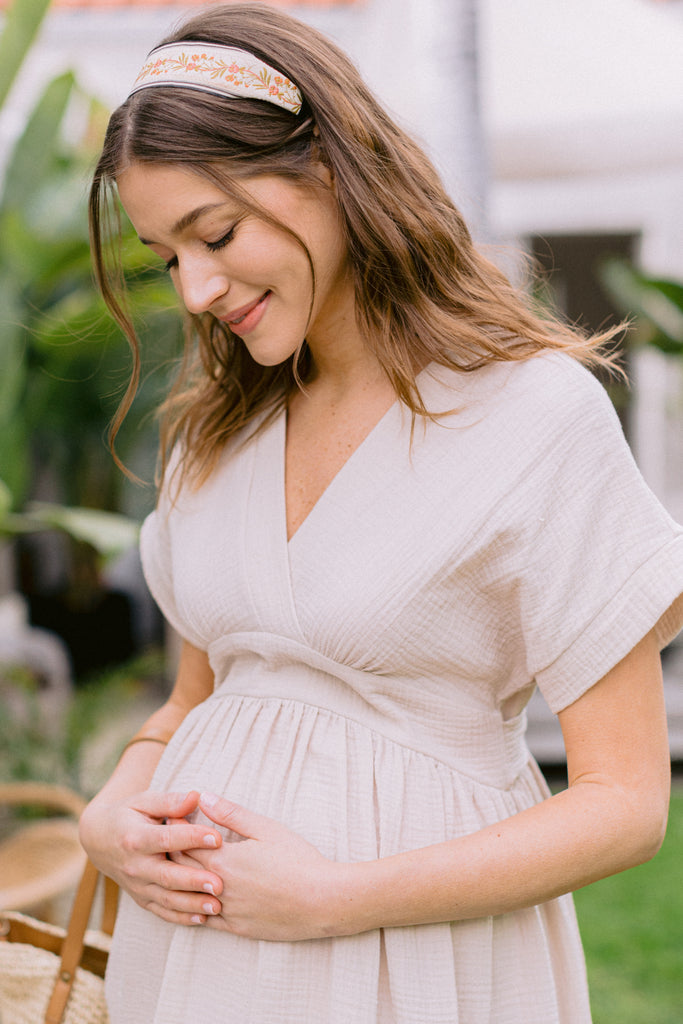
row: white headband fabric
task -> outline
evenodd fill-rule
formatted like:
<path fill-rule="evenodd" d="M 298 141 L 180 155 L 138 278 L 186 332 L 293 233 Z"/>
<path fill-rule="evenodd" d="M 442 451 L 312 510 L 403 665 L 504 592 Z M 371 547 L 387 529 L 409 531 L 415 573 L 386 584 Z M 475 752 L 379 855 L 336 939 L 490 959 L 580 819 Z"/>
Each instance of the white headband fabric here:
<path fill-rule="evenodd" d="M 299 88 L 278 71 L 247 51 L 230 47 L 199 42 L 183 42 L 159 46 L 150 52 L 132 88 L 131 95 L 142 89 L 158 86 L 178 86 L 217 94 L 259 99 L 280 106 L 296 115 L 300 112 L 303 100 Z"/>

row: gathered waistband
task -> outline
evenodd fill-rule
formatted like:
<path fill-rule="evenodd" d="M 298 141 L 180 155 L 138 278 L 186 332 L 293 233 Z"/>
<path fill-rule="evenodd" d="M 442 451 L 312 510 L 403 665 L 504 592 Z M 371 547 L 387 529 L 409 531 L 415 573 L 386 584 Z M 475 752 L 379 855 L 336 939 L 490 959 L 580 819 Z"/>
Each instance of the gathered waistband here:
<path fill-rule="evenodd" d="M 429 680 L 381 676 L 340 663 L 295 640 L 267 633 L 248 632 L 232 634 L 213 643 L 207 651 L 216 677 L 215 698 L 238 696 L 299 702 L 344 717 L 405 747 L 417 751 L 483 783 L 502 789 L 509 788 L 530 760 L 530 754 L 525 741 L 526 713 L 505 721 L 497 708 L 481 707 L 460 699 L 456 680 L 451 694 L 444 700 L 442 683 L 434 693 Z"/>

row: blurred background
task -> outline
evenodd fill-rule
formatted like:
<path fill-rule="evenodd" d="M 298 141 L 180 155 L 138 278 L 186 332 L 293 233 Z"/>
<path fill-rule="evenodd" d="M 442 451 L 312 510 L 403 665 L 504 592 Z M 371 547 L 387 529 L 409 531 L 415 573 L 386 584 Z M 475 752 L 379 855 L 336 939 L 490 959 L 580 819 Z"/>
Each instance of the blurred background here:
<path fill-rule="evenodd" d="M 0 781 L 39 779 L 62 784 L 87 797 L 101 784 L 128 736 L 166 694 L 174 647 L 142 580 L 136 549 L 138 524 L 154 503 L 154 488 L 131 484 L 114 465 L 105 444 L 107 425 L 127 384 L 128 348 L 92 289 L 85 207 L 89 178 L 110 110 L 124 99 L 149 49 L 196 4 L 138 0 L 0 0 Z M 610 388 L 627 436 L 645 479 L 677 520 L 683 518 L 683 0 L 321 0 L 290 4 L 280 0 L 294 15 L 326 32 L 350 53 L 385 106 L 427 149 L 482 246 L 520 283 L 531 255 L 539 271 L 528 286 L 572 321 L 597 330 L 629 316 L 633 325 L 621 343 L 632 386 Z M 596 943 L 587 945 L 597 980 L 596 1021 L 680 1022 L 681 995 L 660 977 L 654 988 L 669 994 L 653 1009 L 651 967 L 680 978 L 683 927 L 665 898 L 656 918 L 642 913 L 647 936 L 621 948 L 639 905 L 630 882 L 623 924 L 614 912 L 616 895 L 605 888 L 606 914 L 594 894 L 587 909 Z M 133 471 L 152 482 L 156 447 L 154 411 L 179 355 L 181 339 L 173 294 L 129 235 L 123 249 L 144 350 L 143 387 L 119 437 L 120 456 Z M 530 742 L 534 753 L 561 785 L 562 743 L 556 723 L 539 698 L 530 708 Z M 664 659 L 673 761 L 683 761 L 683 650 L 675 642 Z M 674 842 L 680 858 L 683 810 L 678 792 Z M 634 949 L 633 964 L 625 981 L 622 967 Z M 604 916 L 616 923 L 605 935 Z"/>

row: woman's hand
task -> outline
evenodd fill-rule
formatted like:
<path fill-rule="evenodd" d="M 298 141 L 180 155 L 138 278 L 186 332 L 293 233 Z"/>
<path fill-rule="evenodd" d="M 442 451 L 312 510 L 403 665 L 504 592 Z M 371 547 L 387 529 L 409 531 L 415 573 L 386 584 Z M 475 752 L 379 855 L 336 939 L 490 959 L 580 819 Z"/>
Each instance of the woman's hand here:
<path fill-rule="evenodd" d="M 328 860 L 315 847 L 280 823 L 210 794 L 202 794 L 198 807 L 211 820 L 243 837 L 243 841 L 227 842 L 216 850 L 186 848 L 186 852 L 170 855 L 176 864 L 188 867 L 209 869 L 222 878 L 221 913 L 207 918 L 207 926 L 251 938 L 275 941 L 289 941 L 324 937 L 332 933 L 328 928 L 332 899 L 340 895 L 339 884 L 344 866 Z"/>
<path fill-rule="evenodd" d="M 220 912 L 221 877 L 199 862 L 180 864 L 169 858 L 179 851 L 188 849 L 217 851 L 223 840 L 218 831 L 204 825 L 188 823 L 184 818 L 198 808 L 199 796 L 195 791 L 185 795 L 148 792 L 109 802 L 100 795 L 88 805 L 81 818 L 80 831 L 82 844 L 97 867 L 117 882 L 142 907 L 169 922 L 187 925 L 205 924 L 208 914 L 214 915 Z"/>

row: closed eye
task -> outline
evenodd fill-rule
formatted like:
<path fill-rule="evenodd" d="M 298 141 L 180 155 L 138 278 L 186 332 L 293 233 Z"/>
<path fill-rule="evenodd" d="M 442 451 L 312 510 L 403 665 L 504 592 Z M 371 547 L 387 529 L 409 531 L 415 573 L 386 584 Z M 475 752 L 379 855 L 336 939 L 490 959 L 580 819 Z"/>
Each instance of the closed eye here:
<path fill-rule="evenodd" d="M 213 242 L 207 242 L 205 243 L 210 252 L 214 252 L 218 251 L 227 245 L 232 239 L 234 235 L 236 226 L 233 226 L 224 236 Z"/>
<path fill-rule="evenodd" d="M 237 225 L 235 223 L 223 236 L 217 240 L 212 242 L 205 242 L 206 248 L 211 252 L 216 252 L 227 246 L 234 236 Z M 175 256 L 165 263 L 164 268 L 167 272 L 177 268 L 179 259 Z"/>

